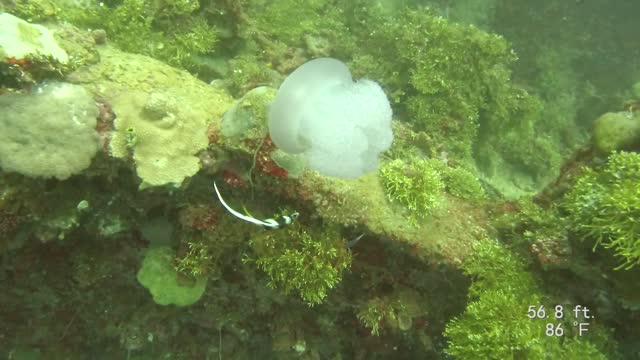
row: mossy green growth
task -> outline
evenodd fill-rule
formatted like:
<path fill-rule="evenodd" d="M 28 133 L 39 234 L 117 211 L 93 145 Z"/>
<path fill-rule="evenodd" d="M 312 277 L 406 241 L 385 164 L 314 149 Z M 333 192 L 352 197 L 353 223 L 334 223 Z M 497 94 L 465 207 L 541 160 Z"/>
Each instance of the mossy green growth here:
<path fill-rule="evenodd" d="M 166 16 L 181 16 L 188 15 L 199 9 L 201 3 L 197 0 L 161 0 L 163 1 L 158 1 L 159 5 L 158 6 Z"/>
<path fill-rule="evenodd" d="M 380 174 L 381 180 L 390 201 L 399 203 L 405 207 L 409 212 L 411 222 L 415 224 L 418 219 L 424 218 L 430 214 L 441 204 L 443 195 L 444 185 L 442 178 L 442 164 L 437 160 L 430 160 L 415 158 L 411 158 L 408 163 L 400 159 L 396 159 L 383 165 L 380 169 Z"/>
<path fill-rule="evenodd" d="M 296 291 L 302 299 L 309 307 L 322 303 L 328 292 L 340 282 L 344 271 L 349 268 L 352 260 L 351 255 L 344 241 L 335 230 L 330 229 L 319 232 L 310 232 L 302 228 L 289 228 L 281 231 L 264 233 L 260 236 L 254 237 L 250 243 L 256 252 L 258 256 L 255 262 L 260 269 L 266 273 L 269 279 L 268 285 L 272 288 L 281 290 L 286 294 Z"/>
<path fill-rule="evenodd" d="M 558 207 L 554 206 L 544 208 L 536 204 L 533 197 L 523 197 L 510 204 L 513 206 L 513 211 L 506 211 L 492 220 L 492 225 L 498 232 L 501 239 L 508 239 L 509 244 L 514 248 L 522 249 L 524 251 L 530 251 L 532 244 L 538 242 L 545 243 L 545 239 L 555 239 L 554 243 L 559 244 L 560 240 L 567 237 L 567 222 L 565 218 L 560 215 Z"/>
<path fill-rule="evenodd" d="M 380 328 L 385 317 L 385 303 L 379 298 L 370 299 L 363 307 L 362 306 L 356 315 L 358 319 L 363 325 L 371 330 L 371 335 L 378 336 Z"/>
<path fill-rule="evenodd" d="M 402 11 L 394 17 L 388 17 L 380 7 L 368 6 L 358 16 L 358 22 L 352 25 L 361 43 L 362 53 L 354 58 L 354 73 L 363 73 L 382 82 L 399 108 L 407 112 L 408 120 L 435 138 L 454 159 L 471 159 L 471 147 L 476 137 L 482 114 L 495 114 L 493 121 L 507 122 L 515 104 L 508 100 L 520 94 L 515 92 L 510 79 L 510 65 L 517 59 L 507 41 L 499 35 L 490 34 L 474 27 L 455 24 L 439 16 L 429 9 L 422 8 Z"/>
<path fill-rule="evenodd" d="M 104 6 L 79 7 L 72 5 L 63 8 L 59 15 L 62 19 L 82 28 L 100 28 L 106 30 L 109 39 L 124 51 L 143 53 L 150 51 L 153 43 L 152 40 L 158 40 L 153 36 L 152 27 L 153 18 L 151 14 L 150 4 L 144 0 L 126 0 L 114 7 Z"/>
<path fill-rule="evenodd" d="M 193 16 L 182 22 L 178 22 L 179 26 L 169 32 L 169 36 L 165 37 L 149 55 L 166 61 L 175 66 L 181 66 L 189 69 L 193 66 L 192 55 L 205 55 L 213 53 L 218 40 L 218 36 L 216 28 L 209 24 L 204 16 Z"/>
<path fill-rule="evenodd" d="M 445 166 L 443 172 L 443 177 L 447 193 L 448 193 L 454 196 L 469 200 L 480 200 L 485 198 L 485 193 L 478 177 L 471 171 L 462 167 L 451 168 Z"/>
<path fill-rule="evenodd" d="M 189 274 L 195 277 L 206 275 L 211 272 L 214 266 L 212 252 L 208 244 L 201 242 L 190 242 L 188 244 L 188 252 L 182 257 L 175 258 L 175 264 L 174 268 L 181 273 Z"/>
<path fill-rule="evenodd" d="M 541 292 L 531 274 L 525 271 L 522 263 L 512 254 L 497 243 L 486 239 L 476 243 L 470 256 L 462 266 L 465 273 L 474 279 L 469 290 L 470 301 L 464 313 L 450 321 L 447 325 L 444 333 L 448 340 L 447 353 L 458 359 L 545 359 L 549 358 L 576 359 L 608 359 L 598 349 L 596 345 L 583 336 L 579 338 L 570 333 L 572 326 L 568 321 L 555 321 L 554 324 L 560 323 L 565 332 L 563 338 L 545 335 L 547 319 L 530 319 L 527 315 L 527 309 L 533 305 L 537 311 L 545 302 Z M 546 308 L 547 314 L 554 312 L 554 308 Z"/>
<path fill-rule="evenodd" d="M 595 240 L 594 248 L 599 245 L 613 250 L 616 255 L 622 258 L 623 262 L 618 268 L 629 269 L 640 264 L 640 154 L 629 152 L 614 152 L 609 157 L 607 163 L 600 168 L 586 168 L 564 200 L 563 204 L 569 215 L 568 217 L 574 229 L 586 236 Z"/>
<path fill-rule="evenodd" d="M 56 4 L 50 0 L 18 0 L 13 2 L 16 6 L 10 10 L 11 13 L 29 22 L 38 22 L 40 23 L 55 17 L 58 11 Z"/>
<path fill-rule="evenodd" d="M 205 277 L 201 276 L 186 276 L 176 271 L 174 264 L 175 252 L 169 247 L 163 246 L 149 249 L 146 253 L 141 268 L 136 275 L 139 283 L 149 290 L 155 302 L 160 305 L 169 305 L 186 306 L 191 305 L 198 301 L 204 293 L 207 281 Z"/>
<path fill-rule="evenodd" d="M 360 306 L 356 316 L 363 325 L 371 330 L 371 335 L 378 336 L 381 328 L 385 327 L 390 330 L 394 330 L 407 331 L 411 329 L 413 324 L 412 322 L 413 314 L 410 308 L 423 309 L 423 303 L 417 303 L 413 307 L 411 302 L 405 303 L 402 294 L 395 294 L 395 296 L 375 297 Z"/>
<path fill-rule="evenodd" d="M 235 58 L 230 61 L 231 73 L 227 80 L 227 85 L 231 94 L 237 97 L 240 97 L 247 93 L 249 90 L 254 88 L 258 85 L 274 85 L 275 83 L 273 70 L 272 72 L 254 56 L 243 55 Z"/>
<path fill-rule="evenodd" d="M 155 1 L 147 0 L 124 0 L 115 6 L 98 6 L 86 7 L 68 6 L 62 9 L 59 16 L 64 20 L 81 27 L 105 29 L 110 40 L 124 51 L 143 54 L 162 60 L 172 65 L 188 68 L 193 65 L 192 56 L 209 54 L 213 52 L 218 39 L 216 27 L 208 21 L 204 15 L 196 12 L 199 7 L 199 2 L 194 0 Z"/>
<path fill-rule="evenodd" d="M 347 31 L 340 22 L 341 14 L 339 8 L 324 0 L 273 0 L 267 2 L 262 6 L 251 6 L 249 14 L 256 23 L 259 29 L 290 46 L 298 46 L 302 45 L 306 36 L 312 36 L 320 34 L 326 35 L 332 32 Z"/>
<path fill-rule="evenodd" d="M 540 100 L 514 84 L 511 78 L 511 70 L 517 59 L 508 41 L 500 35 L 489 33 L 475 27 L 455 23 L 440 16 L 432 10 L 423 8 L 405 9 L 389 17 L 382 7 L 371 4 L 364 6 L 364 1 L 354 1 L 352 10 L 354 20 L 348 24 L 357 41 L 358 49 L 352 57 L 350 68 L 356 77 L 366 77 L 381 82 L 393 104 L 394 112 L 411 124 L 415 130 L 425 132 L 430 138 L 429 156 L 444 154 L 456 163 L 473 164 L 483 173 L 483 179 L 504 195 L 510 198 L 537 192 L 556 176 L 560 166 L 563 147 L 556 132 L 552 138 L 546 135 L 555 132 L 546 130 L 553 121 Z"/>

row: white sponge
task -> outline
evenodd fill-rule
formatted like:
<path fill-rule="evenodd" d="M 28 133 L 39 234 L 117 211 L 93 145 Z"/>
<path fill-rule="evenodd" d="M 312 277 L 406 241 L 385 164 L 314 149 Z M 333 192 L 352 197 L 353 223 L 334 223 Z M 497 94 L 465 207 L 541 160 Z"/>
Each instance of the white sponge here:
<path fill-rule="evenodd" d="M 0 13 L 0 53 L 5 57 L 10 58 L 21 59 L 29 55 L 39 53 L 47 56 L 51 56 L 61 63 L 68 63 L 68 54 L 59 47 L 51 31 L 41 25 L 31 24 L 8 13 Z"/>
<path fill-rule="evenodd" d="M 352 81 L 351 75 L 346 65 L 338 60 L 329 58 L 319 58 L 306 63 L 294 71 L 281 86 L 270 110 L 269 117 L 269 129 L 271 138 L 276 145 L 284 151 L 290 153 L 304 153 L 310 166 L 324 175 L 348 178 L 354 178 L 377 168 L 379 153 L 389 148 L 393 138 L 391 126 L 392 111 L 386 96 L 378 84 L 369 80 Z"/>

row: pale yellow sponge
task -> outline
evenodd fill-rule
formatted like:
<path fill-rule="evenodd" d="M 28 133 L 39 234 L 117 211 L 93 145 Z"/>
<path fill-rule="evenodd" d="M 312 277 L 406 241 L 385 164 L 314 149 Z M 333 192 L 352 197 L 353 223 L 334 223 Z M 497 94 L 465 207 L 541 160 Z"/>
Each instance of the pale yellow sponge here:
<path fill-rule="evenodd" d="M 178 187 L 186 178 L 197 173 L 200 168 L 200 163 L 197 154 L 208 146 L 207 129 L 210 124 L 219 122 L 223 114 L 232 104 L 232 98 L 222 90 L 210 86 L 182 70 L 176 69 L 146 56 L 124 53 L 109 47 L 100 49 L 100 63 L 83 69 L 71 75 L 72 81 L 83 83 L 99 97 L 110 103 L 115 114 L 115 131 L 111 137 L 110 149 L 112 156 L 119 158 L 133 157 L 137 174 L 142 180 L 141 188 L 171 184 Z"/>

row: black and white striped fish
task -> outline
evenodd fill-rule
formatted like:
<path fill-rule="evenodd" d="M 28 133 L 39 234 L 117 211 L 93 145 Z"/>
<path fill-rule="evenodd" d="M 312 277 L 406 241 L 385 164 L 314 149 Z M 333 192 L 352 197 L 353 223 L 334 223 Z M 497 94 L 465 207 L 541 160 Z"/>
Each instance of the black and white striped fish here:
<path fill-rule="evenodd" d="M 287 226 L 291 224 L 296 220 L 299 215 L 298 211 L 288 215 L 284 215 L 276 218 L 270 218 L 262 220 L 257 219 L 251 216 L 246 215 L 239 212 L 230 207 L 224 200 L 221 195 L 214 180 L 214 188 L 219 200 L 224 207 L 233 215 L 238 218 L 243 220 L 265 228 L 266 229 L 279 229 L 283 227 Z"/>

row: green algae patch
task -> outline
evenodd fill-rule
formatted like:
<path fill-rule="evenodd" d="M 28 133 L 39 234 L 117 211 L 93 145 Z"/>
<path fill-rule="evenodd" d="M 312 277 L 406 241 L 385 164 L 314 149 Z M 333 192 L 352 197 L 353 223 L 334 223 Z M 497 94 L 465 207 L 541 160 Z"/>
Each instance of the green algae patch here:
<path fill-rule="evenodd" d="M 70 76 L 73 82 L 85 84 L 96 96 L 111 104 L 113 111 L 116 115 L 115 126 L 109 146 L 111 156 L 118 158 L 133 158 L 137 174 L 142 180 L 141 188 L 172 184 L 179 187 L 184 179 L 197 173 L 201 166 L 196 154 L 207 147 L 208 143 L 206 132 L 211 123 L 219 123 L 222 116 L 232 103 L 232 98 L 222 90 L 210 87 L 185 71 L 173 68 L 161 62 L 142 55 L 124 53 L 109 47 L 100 49 L 100 63 L 77 71 Z"/>
<path fill-rule="evenodd" d="M 562 337 L 549 335 L 549 327 L 544 328 L 545 320 L 522 316 L 523 309 L 527 308 L 544 309 L 545 297 L 534 275 L 528 272 L 523 261 L 496 242 L 488 239 L 475 243 L 471 254 L 461 266 L 462 270 L 473 279 L 469 291 L 469 302 L 464 312 L 448 322 L 444 334 L 448 340 L 446 352 L 455 359 L 515 359 L 519 358 L 532 359 L 557 358 L 572 359 L 608 359 L 600 350 L 597 337 L 606 330 L 597 327 L 591 328 L 587 336 L 580 336 L 571 332 L 572 319 L 566 316 L 555 316 L 554 329 L 568 330 Z M 546 309 L 548 314 L 558 309 L 550 307 Z M 546 336 L 542 335 L 544 329 Z"/>
<path fill-rule="evenodd" d="M 405 208 L 409 210 L 410 217 L 410 221 L 415 222 L 417 218 L 425 217 L 429 215 L 440 206 L 441 201 L 444 190 L 444 184 L 442 180 L 442 170 L 438 160 L 432 161 L 421 159 L 415 159 L 408 163 L 400 159 L 396 159 L 386 164 L 380 168 L 380 176 L 384 187 L 390 201 L 401 203 Z"/>
<path fill-rule="evenodd" d="M 330 290 L 340 283 L 344 272 L 349 269 L 352 261 L 351 255 L 335 228 L 326 227 L 321 231 L 308 231 L 302 228 L 295 229 L 289 228 L 281 231 L 263 232 L 251 238 L 250 244 L 257 254 L 256 264 L 269 278 L 268 287 L 275 289 L 279 289 L 286 294 L 297 292 L 305 304 L 311 307 L 323 303 Z"/>
<path fill-rule="evenodd" d="M 357 179 L 347 180 L 323 177 L 313 172 L 305 172 L 298 188 L 300 198 L 311 201 L 317 212 L 324 220 L 346 226 L 361 226 L 373 234 L 411 246 L 417 255 L 424 258 L 437 258 L 447 263 L 457 265 L 469 254 L 474 243 L 485 234 L 486 214 L 475 202 L 444 195 L 441 207 L 428 216 L 412 219 L 408 210 L 401 204 L 397 204 L 390 201 L 377 173 L 367 174 Z"/>
<path fill-rule="evenodd" d="M 623 261 L 616 269 L 624 268 L 628 270 L 640 265 L 640 229 L 638 225 L 638 219 L 640 215 L 640 192 L 637 187 L 640 180 L 640 154 L 622 151 L 612 153 L 604 166 L 593 168 L 585 168 L 573 187 L 565 197 L 563 203 L 572 227 L 585 238 L 595 241 L 594 250 L 599 245 L 613 250 L 617 257 L 621 257 Z"/>
<path fill-rule="evenodd" d="M 160 305 L 167 305 L 188 306 L 193 304 L 198 301 L 203 294 L 206 288 L 206 278 L 201 276 L 189 277 L 182 274 L 176 271 L 173 265 L 175 254 L 171 248 L 163 246 L 149 249 L 146 253 L 141 268 L 136 275 L 139 283 L 149 290 L 155 302 Z"/>

